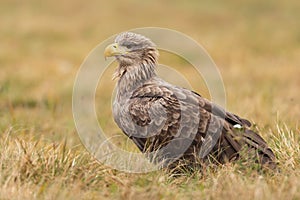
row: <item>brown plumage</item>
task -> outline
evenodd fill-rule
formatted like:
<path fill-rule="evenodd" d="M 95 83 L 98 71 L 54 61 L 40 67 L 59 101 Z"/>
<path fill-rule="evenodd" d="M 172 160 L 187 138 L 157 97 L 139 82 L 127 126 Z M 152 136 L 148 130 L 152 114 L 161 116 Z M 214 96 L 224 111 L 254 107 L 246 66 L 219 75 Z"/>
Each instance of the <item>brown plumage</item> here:
<path fill-rule="evenodd" d="M 192 165 L 196 161 L 207 161 L 210 157 L 215 162 L 223 164 L 244 157 L 255 157 L 258 163 L 266 167 L 275 168 L 275 157 L 272 151 L 262 137 L 250 129 L 251 123 L 247 120 L 228 112 L 192 91 L 172 85 L 156 76 L 155 67 L 157 66 L 158 52 L 154 43 L 147 38 L 138 34 L 126 32 L 117 36 L 114 44 L 108 46 L 105 51 L 105 56 L 114 56 L 120 64 L 114 76 L 118 78 L 117 93 L 113 107 L 113 113 L 115 121 L 122 130 L 137 146 L 142 151 L 153 161 L 158 162 L 162 162 L 164 166 L 174 167 L 174 163 L 185 160 Z"/>

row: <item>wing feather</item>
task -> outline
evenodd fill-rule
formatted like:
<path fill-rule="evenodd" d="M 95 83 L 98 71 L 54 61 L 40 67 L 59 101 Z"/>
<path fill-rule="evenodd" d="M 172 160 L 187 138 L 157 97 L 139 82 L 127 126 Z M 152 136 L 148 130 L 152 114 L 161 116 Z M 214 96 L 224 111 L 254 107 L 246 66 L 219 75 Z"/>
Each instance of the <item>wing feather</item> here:
<path fill-rule="evenodd" d="M 188 139 L 193 141 L 190 147 L 186 149 L 185 154 L 197 151 L 201 156 L 201 146 L 205 147 L 204 152 L 210 151 L 209 145 L 214 145 L 211 151 L 218 151 L 219 162 L 229 161 L 238 158 L 240 150 L 246 145 L 253 149 L 259 150 L 262 164 L 272 162 L 276 158 L 262 137 L 248 128 L 252 125 L 249 121 L 229 112 L 217 105 L 212 103 L 198 94 L 182 88 L 176 87 L 165 86 L 154 83 L 148 83 L 134 91 L 128 103 L 128 111 L 129 115 L 125 117 L 126 121 L 123 126 L 135 127 L 135 133 L 131 133 L 129 136 L 142 152 L 150 151 L 154 151 L 163 147 L 175 139 L 179 139 L 179 146 L 182 138 Z M 237 124 L 242 125 L 243 131 L 237 131 L 232 127 Z M 217 137 L 217 144 L 212 143 Z M 127 128 L 122 128 L 125 133 Z M 194 125 L 197 129 L 193 130 Z M 186 142 L 186 139 L 181 141 Z"/>

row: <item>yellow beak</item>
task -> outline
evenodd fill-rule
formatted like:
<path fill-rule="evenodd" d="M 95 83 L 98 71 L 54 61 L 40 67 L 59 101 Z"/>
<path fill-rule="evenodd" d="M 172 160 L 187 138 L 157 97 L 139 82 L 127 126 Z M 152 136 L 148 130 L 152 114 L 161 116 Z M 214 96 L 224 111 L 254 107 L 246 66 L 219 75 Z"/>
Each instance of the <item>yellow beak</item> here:
<path fill-rule="evenodd" d="M 125 49 L 121 47 L 116 43 L 114 43 L 109 45 L 105 48 L 104 55 L 105 59 L 107 57 L 111 57 L 117 55 L 121 55 L 127 53 Z"/>

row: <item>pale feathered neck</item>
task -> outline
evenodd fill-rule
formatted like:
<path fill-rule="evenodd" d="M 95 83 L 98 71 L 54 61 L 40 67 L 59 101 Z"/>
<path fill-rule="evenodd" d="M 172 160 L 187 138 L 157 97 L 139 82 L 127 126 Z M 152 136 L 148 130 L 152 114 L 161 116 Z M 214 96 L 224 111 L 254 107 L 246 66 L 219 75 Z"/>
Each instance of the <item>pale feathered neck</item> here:
<path fill-rule="evenodd" d="M 126 60 L 126 58 L 117 58 L 119 65 L 115 74 L 114 75 L 115 78 L 119 78 L 117 86 L 119 96 L 123 96 L 124 94 L 133 92 L 135 89 L 141 86 L 147 81 L 153 78 L 154 77 L 156 77 L 156 73 L 155 69 L 157 65 L 157 62 L 159 54 L 156 48 L 146 48 L 148 49 L 144 49 L 143 55 L 141 60 L 132 58 L 133 59 Z"/>
<path fill-rule="evenodd" d="M 115 78 L 119 78 L 118 83 L 118 92 L 121 96 L 123 94 L 132 92 L 137 88 L 141 86 L 147 81 L 154 77 L 156 77 L 156 73 L 155 69 L 156 67 L 156 63 L 148 62 L 149 63 L 143 62 L 142 63 L 126 66 L 122 66 L 121 63 L 114 75 Z"/>

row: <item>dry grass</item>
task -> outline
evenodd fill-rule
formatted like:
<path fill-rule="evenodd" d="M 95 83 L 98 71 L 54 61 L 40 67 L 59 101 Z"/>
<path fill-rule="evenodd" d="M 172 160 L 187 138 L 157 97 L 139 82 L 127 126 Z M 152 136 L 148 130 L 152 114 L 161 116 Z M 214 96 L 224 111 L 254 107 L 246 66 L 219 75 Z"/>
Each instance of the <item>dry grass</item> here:
<path fill-rule="evenodd" d="M 220 1 L 208 2 L 188 1 L 141 2 L 136 0 L 125 2 L 118 1 L 105 4 L 99 1 L 88 2 L 74 1 L 20 1 L 8 0 L 1 2 L 0 13 L 0 38 L 1 42 L 0 53 L 0 153 L 0 199 L 175 199 L 300 199 L 300 140 L 299 136 L 300 102 L 299 86 L 300 58 L 299 2 L 295 0 L 287 1 Z M 228 109 L 256 122 L 257 127 L 273 149 L 278 159 L 280 172 L 262 174 L 239 163 L 225 166 L 207 168 L 204 173 L 196 173 L 175 177 L 166 171 L 159 171 L 146 174 L 128 174 L 110 169 L 96 162 L 82 146 L 76 133 L 71 108 L 72 88 L 76 73 L 82 61 L 92 48 L 112 34 L 140 26 L 158 26 L 175 29 L 191 36 L 204 46 L 215 60 L 222 74 L 227 94 Z M 187 76 L 193 87 L 201 93 L 206 94 L 206 90 L 188 67 L 162 54 L 161 61 L 174 67 Z M 107 109 L 99 110 L 99 119 L 106 132 L 121 135 L 120 131 L 112 121 L 109 104 L 110 97 L 106 96 Z M 106 88 L 107 94 L 113 87 L 114 82 L 108 82 L 112 85 Z M 106 76 L 110 79 L 109 70 Z"/>

